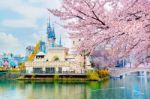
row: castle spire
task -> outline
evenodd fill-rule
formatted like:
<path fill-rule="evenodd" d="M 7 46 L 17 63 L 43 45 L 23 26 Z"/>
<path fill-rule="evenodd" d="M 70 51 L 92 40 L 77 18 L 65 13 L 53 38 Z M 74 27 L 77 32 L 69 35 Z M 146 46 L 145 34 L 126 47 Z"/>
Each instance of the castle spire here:
<path fill-rule="evenodd" d="M 48 39 L 55 39 L 55 36 L 53 27 L 51 27 L 50 18 L 51 17 L 49 17 L 47 25 L 47 33 Z"/>
<path fill-rule="evenodd" d="M 49 35 L 52 30 L 50 22 L 50 16 L 47 21 L 47 33 L 49 39 Z"/>
<path fill-rule="evenodd" d="M 56 39 L 55 32 L 55 27 L 53 22 L 53 29 L 52 27 L 53 35 L 54 39 Z"/>
<path fill-rule="evenodd" d="M 50 16 L 49 15 L 48 22 L 47 26 L 50 28 L 51 28 L 50 20 Z"/>
<path fill-rule="evenodd" d="M 51 27 L 50 18 L 49 16 L 47 27 L 47 37 L 50 47 L 55 47 L 55 38 L 56 40 L 54 27 L 53 24 Z"/>
<path fill-rule="evenodd" d="M 60 46 L 62 46 L 62 42 L 61 35 L 60 33 L 59 45 Z"/>

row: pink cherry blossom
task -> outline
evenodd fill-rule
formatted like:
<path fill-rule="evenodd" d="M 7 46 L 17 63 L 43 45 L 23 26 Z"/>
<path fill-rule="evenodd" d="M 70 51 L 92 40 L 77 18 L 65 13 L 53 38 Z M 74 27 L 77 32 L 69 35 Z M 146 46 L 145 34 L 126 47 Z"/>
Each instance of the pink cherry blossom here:
<path fill-rule="evenodd" d="M 111 57 L 116 57 L 118 60 L 118 58 L 127 57 L 131 54 L 134 54 L 138 64 L 139 63 L 141 62 L 144 55 L 144 59 L 148 58 L 149 57 L 148 50 L 150 47 L 150 0 L 63 0 L 62 7 L 62 9 L 49 9 L 50 12 L 59 17 L 64 21 L 64 26 L 65 28 L 70 30 L 70 36 L 80 40 L 76 48 L 77 48 L 79 52 L 86 50 L 90 52 L 90 54 L 94 52 L 96 48 L 100 45 L 112 45 L 110 46 L 111 52 Z"/>

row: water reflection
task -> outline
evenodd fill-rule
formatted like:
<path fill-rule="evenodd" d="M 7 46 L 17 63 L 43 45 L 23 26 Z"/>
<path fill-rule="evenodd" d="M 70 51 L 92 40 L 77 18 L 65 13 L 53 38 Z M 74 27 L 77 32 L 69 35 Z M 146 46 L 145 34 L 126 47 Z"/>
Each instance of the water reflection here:
<path fill-rule="evenodd" d="M 123 79 L 113 80 L 114 79 L 104 81 L 102 82 L 94 82 L 78 83 L 80 82 L 73 83 L 53 82 L 30 82 L 16 81 L 12 81 L 0 80 L 0 99 L 149 99 L 150 95 L 150 88 L 149 83 L 150 85 L 150 80 L 148 77 L 146 81 L 144 78 L 145 77 L 130 77 L 130 76 Z"/>

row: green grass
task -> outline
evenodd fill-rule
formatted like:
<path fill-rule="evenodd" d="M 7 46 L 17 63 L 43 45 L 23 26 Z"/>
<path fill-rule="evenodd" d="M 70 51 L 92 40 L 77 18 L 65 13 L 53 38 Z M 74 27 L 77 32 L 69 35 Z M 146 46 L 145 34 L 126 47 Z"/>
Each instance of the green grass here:
<path fill-rule="evenodd" d="M 87 74 L 87 79 L 92 81 L 96 81 L 100 80 L 98 73 L 94 71 L 89 71 Z"/>

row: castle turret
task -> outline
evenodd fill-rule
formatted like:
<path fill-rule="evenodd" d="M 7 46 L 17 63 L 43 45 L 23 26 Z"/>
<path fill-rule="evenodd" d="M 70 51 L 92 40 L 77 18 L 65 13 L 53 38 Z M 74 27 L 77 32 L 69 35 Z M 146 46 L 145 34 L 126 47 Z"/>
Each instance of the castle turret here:
<path fill-rule="evenodd" d="M 48 43 L 48 47 L 51 47 L 49 48 L 54 47 L 55 47 L 55 39 L 56 39 L 55 35 L 54 26 L 52 29 L 50 22 L 50 18 L 47 25 L 47 35 Z"/>
<path fill-rule="evenodd" d="M 61 36 L 60 34 L 59 44 L 60 48 L 62 45 L 62 41 Z"/>

